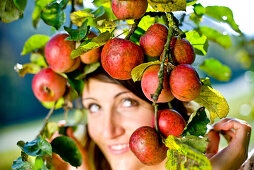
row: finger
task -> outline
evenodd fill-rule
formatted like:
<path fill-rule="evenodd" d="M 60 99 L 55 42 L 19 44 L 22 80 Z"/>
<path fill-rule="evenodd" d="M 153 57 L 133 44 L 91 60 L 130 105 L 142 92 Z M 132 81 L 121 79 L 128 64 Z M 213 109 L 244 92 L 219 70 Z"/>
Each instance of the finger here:
<path fill-rule="evenodd" d="M 219 133 L 213 130 L 212 130 L 208 132 L 208 143 L 206 151 L 206 156 L 209 158 L 213 157 L 218 151 L 220 138 Z"/>
<path fill-rule="evenodd" d="M 235 132 L 233 130 L 229 130 L 227 131 L 221 131 L 221 133 L 223 136 L 227 141 L 229 143 L 232 139 L 233 138 L 235 137 Z"/>

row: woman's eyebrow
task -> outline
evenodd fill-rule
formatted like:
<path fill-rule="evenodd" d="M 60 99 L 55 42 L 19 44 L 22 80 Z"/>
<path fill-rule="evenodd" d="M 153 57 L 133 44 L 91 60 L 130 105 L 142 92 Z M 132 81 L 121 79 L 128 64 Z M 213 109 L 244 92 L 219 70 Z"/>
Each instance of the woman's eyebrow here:
<path fill-rule="evenodd" d="M 83 102 L 85 100 L 96 100 L 97 102 L 97 99 L 90 97 L 86 97 L 88 98 L 82 98 Z"/>
<path fill-rule="evenodd" d="M 125 91 L 121 92 L 115 95 L 114 98 L 114 99 L 118 97 L 123 94 L 130 93 L 132 92 L 129 91 Z"/>

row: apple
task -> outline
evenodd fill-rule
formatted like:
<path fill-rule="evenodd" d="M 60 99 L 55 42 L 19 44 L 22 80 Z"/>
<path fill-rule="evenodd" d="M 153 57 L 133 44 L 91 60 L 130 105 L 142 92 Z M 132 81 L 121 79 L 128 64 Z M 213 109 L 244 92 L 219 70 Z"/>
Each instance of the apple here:
<path fill-rule="evenodd" d="M 39 101 L 48 102 L 56 101 L 64 95 L 66 88 L 66 84 L 67 82 L 65 78 L 60 75 L 56 73 L 50 68 L 46 68 L 44 69 L 43 69 L 33 77 L 32 84 L 32 89 L 34 94 Z"/>
<path fill-rule="evenodd" d="M 112 77 L 116 79 L 124 80 L 131 79 L 131 70 L 138 65 L 142 63 L 143 63 L 144 57 L 141 47 L 131 41 L 119 38 L 113 38 L 108 41 L 104 46 L 102 50 L 101 57 L 101 62 L 102 66 L 107 73 Z"/>
<path fill-rule="evenodd" d="M 71 58 L 71 53 L 75 48 L 75 43 L 76 42 L 72 41 L 65 40 L 69 35 L 65 33 L 60 33 L 62 34 L 57 34 L 52 37 L 51 38 L 47 43 L 45 47 L 45 56 L 48 63 L 51 68 L 56 72 L 69 72 L 73 71 L 79 67 L 80 63 L 80 59 L 79 57 L 73 60 Z"/>

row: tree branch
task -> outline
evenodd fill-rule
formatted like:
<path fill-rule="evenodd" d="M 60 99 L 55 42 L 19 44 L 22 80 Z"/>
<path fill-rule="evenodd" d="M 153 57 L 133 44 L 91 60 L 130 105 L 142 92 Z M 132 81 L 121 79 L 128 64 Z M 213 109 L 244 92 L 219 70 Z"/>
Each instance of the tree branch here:
<path fill-rule="evenodd" d="M 124 38 L 127 40 L 129 40 L 131 36 L 135 31 L 137 29 L 138 25 L 142 18 L 138 19 L 136 19 L 134 20 L 134 24 L 132 26 L 130 31 L 126 37 Z"/>
<path fill-rule="evenodd" d="M 44 120 L 44 123 L 39 133 L 36 137 L 37 138 L 40 136 L 42 136 L 44 131 L 49 119 L 52 115 L 53 114 L 55 109 L 55 104 L 56 104 L 55 102 L 52 108 L 51 108 Z"/>

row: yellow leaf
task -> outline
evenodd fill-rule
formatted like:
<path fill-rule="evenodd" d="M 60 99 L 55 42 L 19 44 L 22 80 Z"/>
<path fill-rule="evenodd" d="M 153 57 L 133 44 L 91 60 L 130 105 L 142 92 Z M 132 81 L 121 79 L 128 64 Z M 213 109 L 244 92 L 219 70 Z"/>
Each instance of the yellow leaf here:
<path fill-rule="evenodd" d="M 196 102 L 208 109 L 210 116 L 211 123 L 213 123 L 215 118 L 220 117 L 218 118 L 222 118 L 226 117 L 229 111 L 229 107 L 227 102 L 223 95 L 218 91 L 209 86 L 205 85 L 203 85 L 202 88 L 200 95 L 194 100 Z"/>
<path fill-rule="evenodd" d="M 72 22 L 76 25 L 79 26 L 81 26 L 84 21 L 88 18 L 90 17 L 94 18 L 96 16 L 92 14 L 83 10 L 81 10 L 71 13 L 70 17 Z"/>
<path fill-rule="evenodd" d="M 171 135 L 169 135 L 165 141 L 165 144 L 167 148 L 168 146 L 167 156 L 167 160 L 165 165 L 166 169 L 171 170 L 181 170 L 185 169 L 196 170 L 196 169 L 203 170 L 212 170 L 212 167 L 208 158 L 203 154 L 199 152 L 197 152 L 192 149 L 187 145 L 182 143 L 175 137 Z"/>
<path fill-rule="evenodd" d="M 148 0 L 149 4 L 156 10 L 162 12 L 166 12 L 181 11 L 185 11 L 186 9 L 186 0 Z"/>

